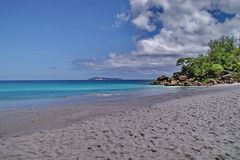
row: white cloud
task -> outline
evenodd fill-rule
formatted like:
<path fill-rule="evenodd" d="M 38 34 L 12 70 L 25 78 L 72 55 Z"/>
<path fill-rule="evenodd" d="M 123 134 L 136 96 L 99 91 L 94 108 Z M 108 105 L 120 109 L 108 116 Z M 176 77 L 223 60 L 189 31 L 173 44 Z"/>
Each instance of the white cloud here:
<path fill-rule="evenodd" d="M 137 49 L 134 54 L 141 55 L 154 55 L 177 54 L 182 54 L 182 56 L 195 55 L 206 52 L 208 48 L 207 47 L 207 42 L 211 39 L 217 38 L 222 35 L 239 35 L 240 31 L 240 27 L 238 27 L 240 23 L 240 18 L 236 16 L 230 20 L 228 20 L 223 23 L 218 22 L 205 8 L 211 9 L 212 6 L 217 6 L 215 5 L 203 0 L 201 1 L 188 0 L 184 1 L 177 0 L 165 1 L 161 1 L 164 12 L 163 13 L 159 13 L 158 18 L 163 24 L 163 28 L 158 31 L 160 32 L 152 37 L 140 40 L 137 43 Z M 160 1 L 151 1 L 147 1 L 150 3 L 149 8 L 155 6 L 159 6 Z M 144 12 L 149 12 L 145 7 Z M 139 29 L 143 29 L 143 27 L 139 27 Z M 142 15 L 143 13 L 138 14 Z M 238 3 L 240 4 L 240 0 Z M 145 30 L 149 31 L 148 29 Z"/>
<path fill-rule="evenodd" d="M 156 28 L 157 27 L 153 24 L 152 24 L 150 19 L 153 15 L 153 13 L 151 12 L 145 11 L 147 12 L 143 12 L 140 14 L 134 19 L 133 19 L 132 23 L 136 25 L 138 28 L 143 29 L 144 29 L 150 32 L 155 30 Z"/>
<path fill-rule="evenodd" d="M 131 17 L 130 13 L 126 12 L 120 12 L 122 13 L 118 13 L 116 16 L 116 19 L 114 25 L 114 26 L 118 28 L 119 27 L 121 27 L 119 26 L 125 22 L 129 21 Z"/>
<path fill-rule="evenodd" d="M 150 70 L 157 67 L 171 66 L 175 64 L 176 63 L 172 60 L 176 58 L 174 56 L 170 57 L 159 57 L 159 56 L 154 58 L 147 56 L 138 56 L 131 54 L 122 54 L 110 53 L 108 57 L 105 61 L 99 61 L 96 59 L 92 59 L 81 61 L 83 60 L 78 60 L 73 63 L 76 65 L 83 65 L 95 68 L 99 68 L 99 69 L 103 68 L 108 69 L 124 69 L 129 70 L 127 69 L 134 70 L 138 69 L 145 70 Z M 158 63 L 162 61 L 166 62 L 164 64 L 160 63 Z"/>
<path fill-rule="evenodd" d="M 227 35 L 240 36 L 240 0 L 158 0 L 129 0 L 131 8 L 131 21 L 139 30 L 147 32 L 153 32 L 154 30 L 155 35 L 137 40 L 136 45 L 136 49 L 129 53 L 125 54 L 109 54 L 109 57 L 105 61 L 97 62 L 90 62 L 86 65 L 90 67 L 113 69 L 133 69 L 164 70 L 164 67 L 174 66 L 177 57 L 196 56 L 207 51 L 207 44 L 209 40 L 217 38 L 223 35 Z M 235 14 L 236 16 L 223 22 L 217 21 L 208 10 L 214 10 L 216 9 L 221 10 L 221 11 Z M 130 17 L 122 13 L 116 16 L 121 21 L 128 21 Z M 163 11 L 154 10 L 154 8 L 158 8 L 161 7 Z M 158 27 L 158 23 L 162 23 L 162 27 Z"/>
<path fill-rule="evenodd" d="M 214 0 L 213 4 L 214 3 L 215 4 L 211 7 L 215 7 L 227 12 L 232 13 L 236 13 L 240 14 L 240 1 L 238 0 Z"/>

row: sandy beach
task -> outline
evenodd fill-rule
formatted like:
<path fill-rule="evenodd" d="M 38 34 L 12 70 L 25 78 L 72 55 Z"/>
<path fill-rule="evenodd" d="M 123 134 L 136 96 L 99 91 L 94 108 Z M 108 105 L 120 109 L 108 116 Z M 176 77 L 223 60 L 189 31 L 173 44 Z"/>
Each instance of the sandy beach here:
<path fill-rule="evenodd" d="M 133 160 L 137 159 L 148 160 L 154 159 L 167 160 L 184 159 L 195 160 L 200 160 L 211 159 L 216 160 L 231 159 L 240 160 L 240 85 L 228 85 L 224 86 L 216 86 L 197 90 L 178 93 L 155 96 L 141 97 L 122 102 L 112 101 L 82 106 L 75 106 L 32 109 L 12 110 L 0 111 L 0 159 L 7 159 L 11 160 L 24 159 L 39 159 L 43 160 L 56 159 L 68 160 L 79 159 L 83 160 L 92 159 L 108 159 Z"/>

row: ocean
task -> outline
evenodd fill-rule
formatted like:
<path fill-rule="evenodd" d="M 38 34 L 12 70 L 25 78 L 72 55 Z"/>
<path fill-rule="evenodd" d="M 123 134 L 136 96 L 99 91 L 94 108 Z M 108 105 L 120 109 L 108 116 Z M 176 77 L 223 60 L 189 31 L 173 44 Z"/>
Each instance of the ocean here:
<path fill-rule="evenodd" d="M 0 81 L 0 109 L 5 109 L 12 108 L 45 106 L 58 105 L 72 104 L 77 103 L 79 104 L 84 103 L 104 100 L 109 99 L 118 99 L 131 98 L 137 96 L 142 96 L 167 93 L 172 93 L 180 91 L 187 88 L 183 87 L 167 87 L 161 86 L 149 85 L 150 80 L 115 80 L 111 81 L 109 80 L 101 81 L 79 80 L 58 80 L 56 81 Z"/>

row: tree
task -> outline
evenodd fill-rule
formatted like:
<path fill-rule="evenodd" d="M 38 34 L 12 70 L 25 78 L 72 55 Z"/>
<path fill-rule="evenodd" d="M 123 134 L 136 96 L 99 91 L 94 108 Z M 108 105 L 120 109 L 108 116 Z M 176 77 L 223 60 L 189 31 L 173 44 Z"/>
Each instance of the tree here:
<path fill-rule="evenodd" d="M 233 37 L 222 36 L 221 38 L 214 40 L 212 40 L 208 43 L 209 47 L 207 54 L 203 55 L 199 55 L 199 56 L 195 58 L 191 57 L 183 58 L 178 59 L 176 65 L 178 66 L 182 66 L 181 73 L 191 78 L 192 78 L 196 79 L 200 81 L 205 81 L 210 78 L 218 78 L 222 74 L 225 69 L 235 75 L 239 75 L 239 80 L 240 78 L 240 40 L 238 40 Z"/>
<path fill-rule="evenodd" d="M 209 78 L 212 77 L 210 78 L 215 78 L 221 75 L 224 70 L 223 66 L 219 64 L 213 64 L 209 69 L 209 74 L 208 72 L 209 76 Z"/>

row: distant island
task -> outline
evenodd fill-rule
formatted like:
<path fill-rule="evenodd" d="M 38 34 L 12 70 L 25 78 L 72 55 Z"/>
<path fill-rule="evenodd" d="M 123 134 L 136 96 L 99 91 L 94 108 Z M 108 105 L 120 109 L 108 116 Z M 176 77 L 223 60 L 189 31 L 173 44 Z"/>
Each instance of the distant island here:
<path fill-rule="evenodd" d="M 215 40 L 211 40 L 208 44 L 209 50 L 206 54 L 200 55 L 196 58 L 192 57 L 182 58 L 178 59 L 176 65 L 181 67 L 181 71 L 174 73 L 172 77 L 170 77 L 163 75 L 157 78 L 158 79 L 154 81 L 150 84 L 156 85 L 177 86 L 204 86 L 221 84 L 225 84 L 240 83 L 240 39 L 236 39 L 233 37 L 223 37 Z"/>
<path fill-rule="evenodd" d="M 99 77 L 93 77 L 87 80 L 99 80 L 97 81 L 106 80 L 123 80 L 120 78 L 113 78 Z"/>

